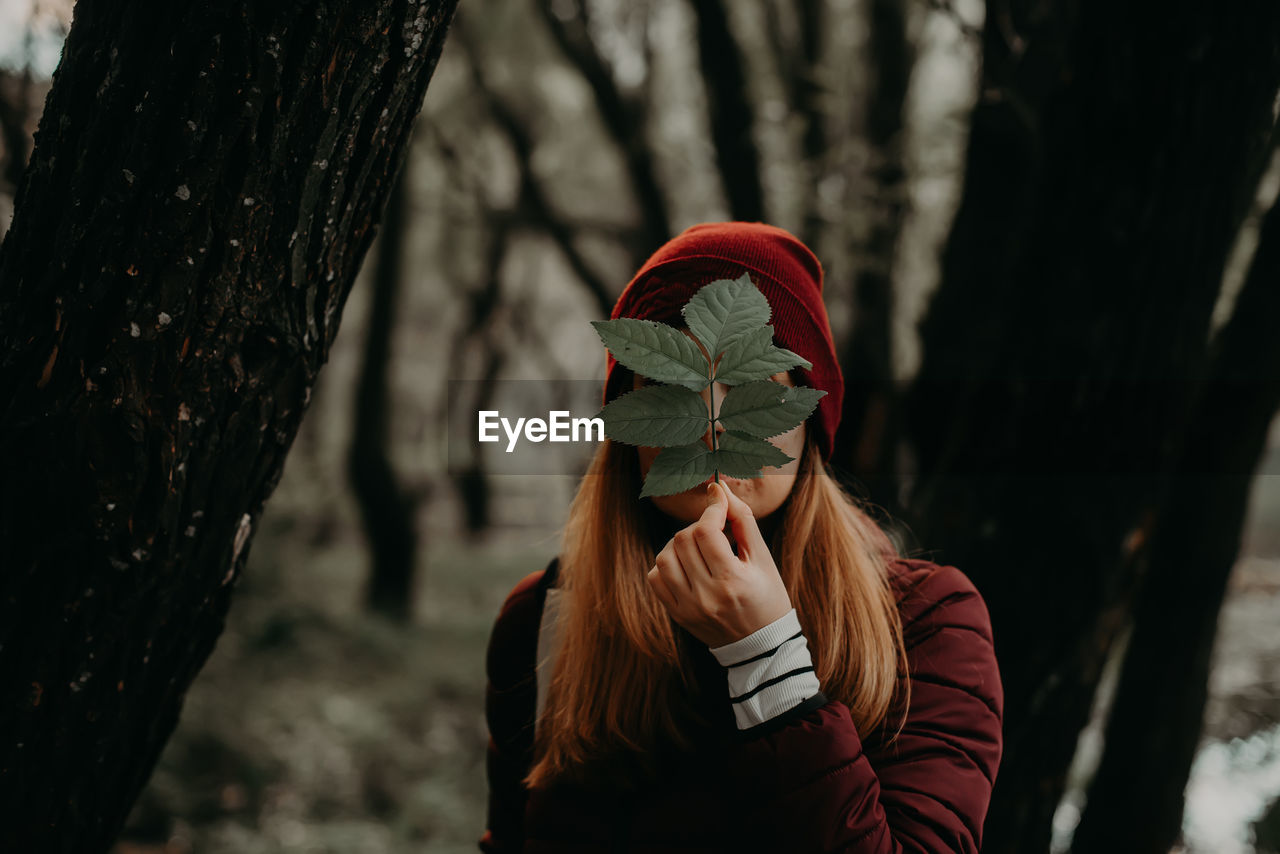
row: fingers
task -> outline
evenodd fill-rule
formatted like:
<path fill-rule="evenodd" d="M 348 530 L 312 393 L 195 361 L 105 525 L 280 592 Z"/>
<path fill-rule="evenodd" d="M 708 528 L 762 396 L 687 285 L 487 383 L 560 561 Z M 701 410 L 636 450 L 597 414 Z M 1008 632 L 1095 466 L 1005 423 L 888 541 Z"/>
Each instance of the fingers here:
<path fill-rule="evenodd" d="M 708 486 L 708 506 L 698 521 L 692 528 L 694 541 L 702 557 L 711 569 L 711 574 L 716 575 L 715 568 L 738 558 L 734 553 L 730 543 L 724 532 L 729 505 L 728 491 L 714 482 Z"/>
<path fill-rule="evenodd" d="M 649 579 L 656 592 L 665 592 L 669 598 L 663 600 L 669 609 L 679 608 L 682 602 L 691 599 L 691 589 L 689 580 L 674 549 L 672 540 L 656 556 L 655 565 L 649 572 Z"/>
<path fill-rule="evenodd" d="M 712 482 L 707 485 L 707 506 L 699 521 L 704 522 L 718 530 L 723 530 L 726 523 L 729 507 L 729 501 L 727 490 L 719 488 L 719 484 Z"/>
<path fill-rule="evenodd" d="M 657 566 L 655 566 L 648 571 L 647 580 L 655 594 L 662 603 L 669 611 L 674 613 L 678 603 L 673 595 L 668 588 Z"/>
<path fill-rule="evenodd" d="M 648 572 L 647 579 L 655 593 L 667 608 L 675 612 L 687 609 L 700 599 L 699 590 L 715 578 L 724 575 L 731 562 L 738 562 L 738 557 L 733 553 L 724 530 L 728 501 L 726 496 L 711 489 L 708 496 L 708 506 L 698 521 L 678 531 L 655 558 L 655 565 Z"/>
<path fill-rule="evenodd" d="M 658 554 L 647 576 L 650 587 L 674 620 L 709 646 L 722 646 L 772 622 L 789 608 L 789 598 L 749 506 L 734 494 L 725 483 L 708 486 L 706 507 L 697 521 L 677 532 Z M 732 552 L 730 537 L 737 540 L 739 553 Z"/>
<path fill-rule="evenodd" d="M 672 540 L 677 555 L 686 578 L 692 587 L 702 580 L 712 577 L 715 573 L 708 565 L 699 547 L 697 531 L 706 527 L 701 520 L 688 527 L 677 531 Z"/>
<path fill-rule="evenodd" d="M 748 559 L 752 552 L 767 548 L 752 511 L 744 501 L 734 494 L 727 484 L 722 482 L 718 485 L 728 497 L 727 517 L 730 528 L 741 552 L 745 549 L 746 553 L 743 557 Z"/>

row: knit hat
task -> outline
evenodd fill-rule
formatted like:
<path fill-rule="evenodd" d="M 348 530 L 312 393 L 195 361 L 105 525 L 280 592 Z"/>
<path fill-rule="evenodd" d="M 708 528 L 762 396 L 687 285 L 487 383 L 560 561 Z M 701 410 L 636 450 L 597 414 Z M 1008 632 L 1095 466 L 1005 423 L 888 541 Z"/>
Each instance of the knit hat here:
<path fill-rule="evenodd" d="M 699 288 L 717 279 L 737 279 L 745 272 L 770 303 L 774 342 L 812 362 L 812 369 L 797 368 L 809 387 L 827 391 L 809 420 L 823 457 L 829 461 L 842 407 L 843 381 L 822 296 L 823 270 L 814 253 L 786 230 L 759 222 L 730 222 L 695 224 L 663 245 L 649 258 L 623 290 L 609 317 L 646 319 L 678 327 L 686 326 L 680 310 Z M 622 386 L 626 371 L 614 371 L 617 361 L 606 350 L 606 375 L 603 398 L 605 404 L 629 389 Z"/>

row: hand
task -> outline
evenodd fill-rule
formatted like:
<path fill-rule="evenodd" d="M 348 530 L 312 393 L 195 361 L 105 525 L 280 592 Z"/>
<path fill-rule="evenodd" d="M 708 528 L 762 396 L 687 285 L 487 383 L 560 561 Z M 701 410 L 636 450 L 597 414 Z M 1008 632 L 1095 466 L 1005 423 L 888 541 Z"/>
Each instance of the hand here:
<path fill-rule="evenodd" d="M 785 615 L 793 605 L 749 507 L 723 483 L 708 484 L 708 504 L 698 521 L 677 532 L 656 557 L 656 564 L 647 575 L 650 586 L 676 622 L 710 647 L 720 647 L 741 639 Z M 726 521 L 739 548 L 736 556 L 724 531 Z"/>

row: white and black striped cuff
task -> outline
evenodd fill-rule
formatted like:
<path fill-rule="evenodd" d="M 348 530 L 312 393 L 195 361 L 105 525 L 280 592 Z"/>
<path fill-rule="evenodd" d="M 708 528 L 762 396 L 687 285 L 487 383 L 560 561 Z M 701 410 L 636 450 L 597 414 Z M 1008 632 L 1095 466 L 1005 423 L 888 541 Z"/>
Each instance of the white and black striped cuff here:
<path fill-rule="evenodd" d="M 796 612 L 793 607 L 786 615 L 740 640 L 710 650 L 720 664 L 726 668 L 730 696 L 738 730 L 748 730 L 777 717 L 819 694 L 820 684 L 816 676 L 805 638 L 801 630 Z"/>

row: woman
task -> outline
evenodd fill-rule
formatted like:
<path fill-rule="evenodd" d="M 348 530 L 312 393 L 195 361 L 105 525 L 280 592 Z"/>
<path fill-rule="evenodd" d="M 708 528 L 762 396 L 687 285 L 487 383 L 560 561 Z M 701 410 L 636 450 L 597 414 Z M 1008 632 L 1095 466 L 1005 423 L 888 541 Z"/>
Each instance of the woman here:
<path fill-rule="evenodd" d="M 813 367 L 775 376 L 783 384 L 804 384 L 827 392 L 805 424 L 771 440 L 795 459 L 756 478 L 701 485 L 677 495 L 640 499 L 641 480 L 658 449 L 603 442 L 570 507 L 560 555 L 511 591 L 492 630 L 487 659 L 489 825 L 478 847 L 491 854 L 584 851 L 976 852 L 1001 753 L 1002 692 L 987 610 L 977 590 L 957 568 L 899 556 L 892 542 L 826 470 L 844 392 L 822 296 L 822 268 L 813 253 L 785 230 L 755 222 L 695 225 L 659 249 L 628 284 L 610 316 L 644 318 L 683 327 L 680 309 L 704 283 L 747 274 L 770 302 L 775 343 L 804 357 Z M 644 382 L 608 355 L 604 402 Z"/>

